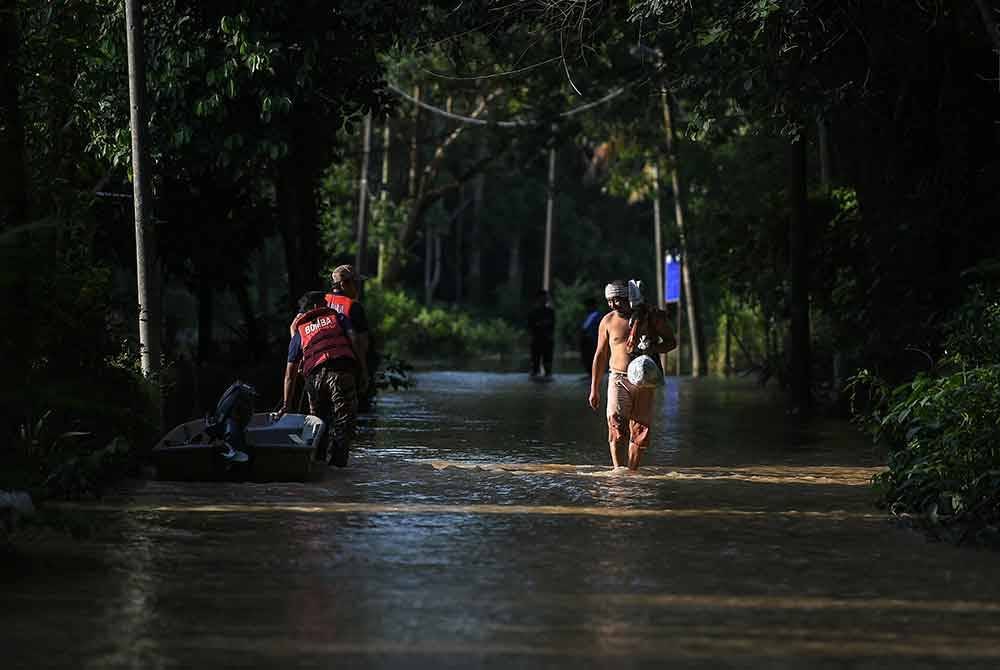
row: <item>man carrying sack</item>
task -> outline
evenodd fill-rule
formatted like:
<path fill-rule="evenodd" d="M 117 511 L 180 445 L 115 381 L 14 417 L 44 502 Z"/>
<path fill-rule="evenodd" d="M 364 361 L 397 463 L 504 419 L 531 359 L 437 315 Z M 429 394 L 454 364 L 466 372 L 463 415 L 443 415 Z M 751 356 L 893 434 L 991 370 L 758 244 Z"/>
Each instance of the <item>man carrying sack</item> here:
<path fill-rule="evenodd" d="M 623 468 L 623 461 L 632 472 L 638 469 L 643 453 L 649 444 L 655 386 L 662 382 L 662 373 L 656 363 L 656 355 L 675 349 L 676 341 L 665 314 L 661 310 L 650 308 L 642 298 L 640 281 L 614 280 L 605 287 L 605 294 L 610 311 L 600 322 L 596 352 L 593 359 L 589 402 L 592 409 L 597 410 L 600 403 L 599 383 L 605 369 L 609 369 L 607 409 L 608 437 L 612 463 L 615 469 Z"/>

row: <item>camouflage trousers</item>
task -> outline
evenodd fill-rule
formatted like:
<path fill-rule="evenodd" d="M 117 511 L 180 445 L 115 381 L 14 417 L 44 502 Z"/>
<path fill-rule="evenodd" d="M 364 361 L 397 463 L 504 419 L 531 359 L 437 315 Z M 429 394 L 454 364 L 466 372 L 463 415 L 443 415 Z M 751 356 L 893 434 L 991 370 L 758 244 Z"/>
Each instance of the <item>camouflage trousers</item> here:
<path fill-rule="evenodd" d="M 358 402 L 357 395 L 355 373 L 351 371 L 335 371 L 321 366 L 306 378 L 306 387 L 310 408 L 310 413 L 322 419 L 327 424 L 322 442 L 317 448 L 317 455 L 320 459 L 329 460 L 331 464 L 342 467 L 347 465 L 350 448 L 355 433 Z"/>

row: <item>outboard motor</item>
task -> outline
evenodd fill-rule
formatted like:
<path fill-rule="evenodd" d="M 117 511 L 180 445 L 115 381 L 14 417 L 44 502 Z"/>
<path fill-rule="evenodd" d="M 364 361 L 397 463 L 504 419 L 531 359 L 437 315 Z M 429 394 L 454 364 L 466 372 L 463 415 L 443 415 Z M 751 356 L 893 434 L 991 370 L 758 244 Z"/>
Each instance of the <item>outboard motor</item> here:
<path fill-rule="evenodd" d="M 247 462 L 249 457 L 245 451 L 246 445 L 246 429 L 254 413 L 254 399 L 257 395 L 255 388 L 236 380 L 223 394 L 218 402 L 214 413 L 206 417 L 206 433 L 214 440 L 221 442 L 220 457 L 228 462 L 239 463 Z"/>

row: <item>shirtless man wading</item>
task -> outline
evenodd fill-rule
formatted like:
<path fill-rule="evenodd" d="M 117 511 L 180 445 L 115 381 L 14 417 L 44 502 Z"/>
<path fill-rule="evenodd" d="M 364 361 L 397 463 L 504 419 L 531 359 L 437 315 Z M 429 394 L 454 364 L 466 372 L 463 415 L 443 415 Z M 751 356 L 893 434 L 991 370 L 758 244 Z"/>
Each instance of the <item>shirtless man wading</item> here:
<path fill-rule="evenodd" d="M 644 334 L 646 347 L 642 352 L 654 357 L 672 350 L 677 344 L 664 312 L 642 306 L 634 313 L 629 298 L 629 286 L 624 280 L 614 280 L 604 289 L 607 302 L 612 311 L 604 316 L 600 324 L 596 352 L 593 359 L 589 403 L 592 409 L 597 410 L 600 403 L 599 383 L 609 363 L 607 415 L 609 442 L 612 464 L 616 469 L 622 466 L 627 445 L 627 465 L 630 470 L 637 470 L 643 453 L 650 441 L 650 428 L 655 388 L 639 388 L 630 383 L 627 377 L 628 365 L 637 353 L 636 346 Z M 641 301 L 641 296 L 633 296 L 633 302 Z M 631 324 L 630 317 L 642 315 Z"/>

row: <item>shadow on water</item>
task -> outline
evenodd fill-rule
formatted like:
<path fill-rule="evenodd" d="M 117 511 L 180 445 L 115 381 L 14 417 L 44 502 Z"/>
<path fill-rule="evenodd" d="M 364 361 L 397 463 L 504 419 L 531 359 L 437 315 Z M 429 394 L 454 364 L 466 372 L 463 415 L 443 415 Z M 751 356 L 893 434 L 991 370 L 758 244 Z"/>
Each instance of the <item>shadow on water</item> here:
<path fill-rule="evenodd" d="M 993 555 L 926 544 L 920 537 L 894 529 L 872 505 L 868 481 L 882 460 L 849 425 L 828 420 L 792 421 L 752 385 L 713 380 L 670 379 L 659 394 L 653 445 L 639 474 L 610 472 L 603 413 L 588 409 L 586 379 L 568 374 L 540 384 L 515 373 L 419 373 L 417 389 L 385 395 L 375 417 L 365 417 L 350 468 L 330 471 L 320 482 L 268 484 L 137 482 L 100 502 L 74 506 L 105 521 L 105 531 L 92 540 L 27 547 L 27 556 L 62 555 L 46 575 L 5 580 L 0 622 L 8 667 L 386 667 L 445 668 L 498 667 L 994 668 L 1000 658 L 1000 592 Z"/>

